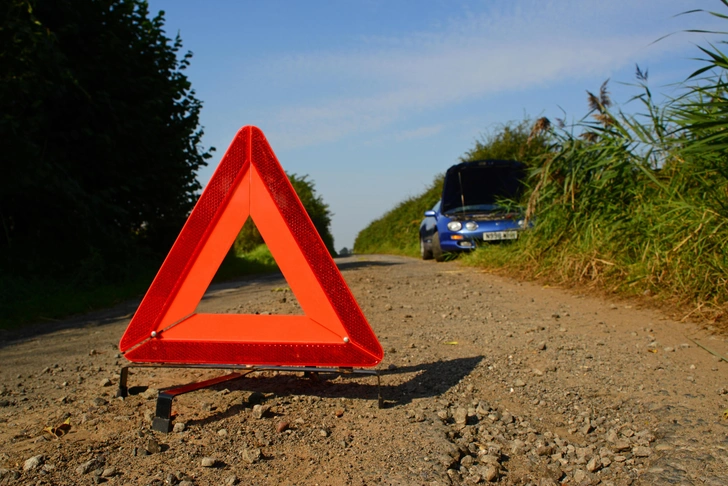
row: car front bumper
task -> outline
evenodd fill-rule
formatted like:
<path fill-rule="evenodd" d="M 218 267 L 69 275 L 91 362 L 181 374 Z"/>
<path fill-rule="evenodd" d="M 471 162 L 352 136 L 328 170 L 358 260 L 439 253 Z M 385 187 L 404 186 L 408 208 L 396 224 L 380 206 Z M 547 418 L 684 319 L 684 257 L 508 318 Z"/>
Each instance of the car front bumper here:
<path fill-rule="evenodd" d="M 443 252 L 455 252 L 470 251 L 476 248 L 480 244 L 498 241 L 512 241 L 517 239 L 520 235 L 521 228 L 516 226 L 512 228 L 499 228 L 493 231 L 476 230 L 474 231 L 462 231 L 456 232 L 444 231 L 440 233 L 440 246 Z"/>

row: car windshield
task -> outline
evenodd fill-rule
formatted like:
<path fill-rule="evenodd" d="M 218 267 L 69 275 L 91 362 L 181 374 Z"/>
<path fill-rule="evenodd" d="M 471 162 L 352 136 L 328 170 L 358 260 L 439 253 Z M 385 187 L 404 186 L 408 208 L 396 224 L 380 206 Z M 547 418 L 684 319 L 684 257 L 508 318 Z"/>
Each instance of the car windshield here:
<path fill-rule="evenodd" d="M 521 193 L 525 172 L 522 164 L 504 162 L 492 163 L 478 163 L 460 164 L 451 168 L 446 175 L 443 193 L 441 210 L 443 214 L 450 214 L 458 212 L 493 212 L 502 210 L 502 207 L 498 205 L 498 201 L 505 199 L 517 199 Z"/>

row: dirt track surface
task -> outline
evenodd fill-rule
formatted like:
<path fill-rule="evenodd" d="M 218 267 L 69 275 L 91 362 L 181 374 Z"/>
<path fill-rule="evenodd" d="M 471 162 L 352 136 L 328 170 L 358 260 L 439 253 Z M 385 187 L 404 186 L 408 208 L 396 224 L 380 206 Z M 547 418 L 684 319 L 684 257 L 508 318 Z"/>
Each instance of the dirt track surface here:
<path fill-rule="evenodd" d="M 653 311 L 490 275 L 451 262 L 441 264 L 388 256 L 355 256 L 336 261 L 385 350 L 381 377 L 385 408 L 377 409 L 375 378 L 320 374 L 317 380 L 303 377 L 302 373 L 263 372 L 179 397 L 174 401 L 176 431 L 166 434 L 151 430 L 157 389 L 214 377 L 226 372 L 210 370 L 133 369 L 129 379 L 132 395 L 115 399 L 120 367 L 127 363 L 116 347 L 137 303 L 0 337 L 0 484 L 218 485 L 223 484 L 418 485 L 481 484 L 728 484 L 728 421 L 722 415 L 728 407 L 728 365 L 690 341 L 689 337 L 726 357 L 728 345 L 724 336 L 715 336 L 691 324 L 672 321 Z M 203 312 L 301 313 L 283 278 L 268 277 L 214 287 L 198 308 Z M 43 428 L 56 427 L 56 438 Z"/>

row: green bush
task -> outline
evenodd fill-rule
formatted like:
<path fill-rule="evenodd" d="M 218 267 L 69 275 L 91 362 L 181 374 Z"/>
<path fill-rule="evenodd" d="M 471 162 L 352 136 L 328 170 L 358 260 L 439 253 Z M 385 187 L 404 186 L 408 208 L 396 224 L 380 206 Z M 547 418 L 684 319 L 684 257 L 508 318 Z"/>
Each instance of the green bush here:
<path fill-rule="evenodd" d="M 419 254 L 419 225 L 423 218 L 424 211 L 430 209 L 441 197 L 444 176 L 440 175 L 435 178 L 433 182 L 421 195 L 407 199 L 399 204 L 380 218 L 372 222 L 364 229 L 358 233 L 354 243 L 354 253 L 388 253 L 414 256 Z"/>
<path fill-rule="evenodd" d="M 390 253 L 414 256 L 419 255 L 419 226 L 424 216 L 424 211 L 430 209 L 441 197 L 444 175 L 437 175 L 433 182 L 422 194 L 407 199 L 378 219 L 372 222 L 357 235 L 354 245 L 354 251 L 358 253 Z M 545 123 L 545 119 L 540 119 L 535 125 L 540 130 L 532 130 L 531 123 L 528 119 L 518 123 L 508 123 L 485 135 L 475 142 L 475 146 L 461 157 L 461 161 L 471 161 L 488 159 L 519 160 L 527 164 L 531 163 L 548 149 Z"/>
<path fill-rule="evenodd" d="M 164 13 L 150 17 L 146 0 L 8 0 L 3 3 L 3 23 L 0 32 L 0 63 L 4 67 L 0 82 L 0 151 L 3 155 L 3 175 L 0 179 L 0 325 L 13 325 L 39 318 L 52 319 L 112 304 L 142 292 L 182 226 L 201 188 L 195 174 L 211 155 L 200 144 L 203 133 L 198 121 L 202 106 L 185 74 L 192 55 L 183 51 L 181 37 L 170 39 L 164 33 Z"/>
<path fill-rule="evenodd" d="M 241 253 L 235 253 L 229 252 L 215 276 L 214 281 L 217 282 L 235 279 L 243 276 L 270 273 L 278 271 L 278 267 L 273 257 L 268 248 L 264 243 L 247 252 Z"/>
<path fill-rule="evenodd" d="M 522 162 L 528 165 L 535 163 L 549 148 L 548 141 L 548 131 L 551 123 L 545 118 L 540 118 L 535 123 L 527 118 L 520 122 L 509 122 L 482 136 L 480 140 L 476 140 L 474 147 L 467 151 L 460 159 L 464 162 L 492 159 L 497 160 L 514 160 Z"/>
<path fill-rule="evenodd" d="M 314 182 L 308 179 L 308 175 L 300 176 L 293 174 L 288 174 L 288 178 L 327 248 L 331 255 L 335 255 L 334 240 L 330 230 L 331 220 L 331 213 L 328 205 L 324 202 L 322 197 L 316 193 Z M 235 255 L 241 255 L 252 251 L 264 243 L 263 239 L 253 221 L 249 218 L 236 238 L 231 251 Z"/>
<path fill-rule="evenodd" d="M 91 285 L 124 280 L 126 266 L 151 251 L 160 258 L 174 240 L 193 205 L 200 187 L 195 175 L 211 155 L 199 145 L 203 133 L 198 122 L 202 106 L 185 74 L 192 54 L 182 52 L 181 38 L 170 39 L 165 36 L 163 13 L 150 17 L 146 0 L 8 0 L 3 3 L 3 26 L 0 30 L 0 58 L 4 70 L 0 80 L 0 143 L 4 172 L 0 182 L 0 272 L 32 278 L 64 278 L 82 268 Z"/>

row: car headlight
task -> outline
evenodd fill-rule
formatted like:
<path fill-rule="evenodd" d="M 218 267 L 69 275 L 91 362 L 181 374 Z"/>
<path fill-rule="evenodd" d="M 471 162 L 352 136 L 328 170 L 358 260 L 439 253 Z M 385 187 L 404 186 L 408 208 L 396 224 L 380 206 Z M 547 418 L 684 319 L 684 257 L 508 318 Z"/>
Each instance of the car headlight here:
<path fill-rule="evenodd" d="M 447 228 L 451 231 L 455 232 L 460 230 L 462 228 L 462 224 L 458 221 L 452 221 L 447 224 Z"/>
<path fill-rule="evenodd" d="M 477 223 L 473 222 L 467 222 L 465 225 L 466 230 L 471 231 L 476 230 L 478 227 Z"/>

